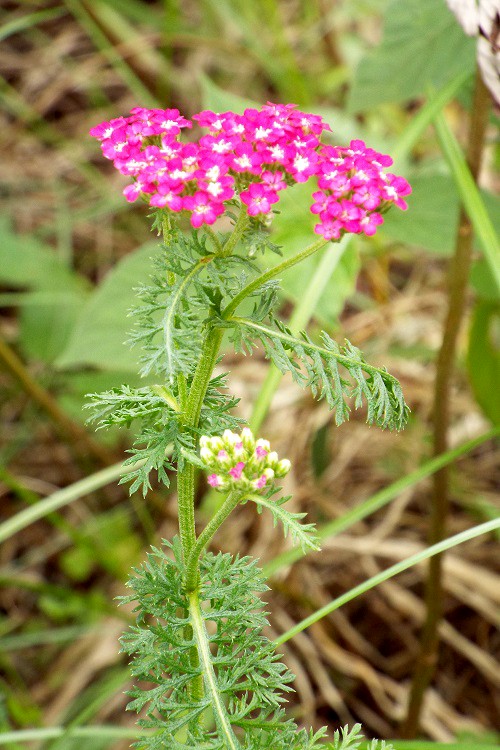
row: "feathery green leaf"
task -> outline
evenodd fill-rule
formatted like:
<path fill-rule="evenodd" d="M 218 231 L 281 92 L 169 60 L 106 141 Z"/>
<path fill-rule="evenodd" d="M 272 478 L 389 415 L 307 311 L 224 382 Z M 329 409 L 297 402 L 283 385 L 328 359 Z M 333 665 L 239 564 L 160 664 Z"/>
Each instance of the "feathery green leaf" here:
<path fill-rule="evenodd" d="M 377 368 L 366 362 L 360 350 L 347 341 L 344 346 L 340 346 L 323 331 L 321 335 L 322 345 L 314 343 L 305 331 L 298 338 L 280 321 L 270 317 L 272 326 L 261 323 L 255 311 L 252 318 L 234 317 L 227 321 L 221 321 L 220 325 L 233 328 L 233 341 L 237 350 L 251 352 L 256 342 L 260 342 L 267 357 L 284 373 L 288 371 L 299 385 L 310 388 L 314 396 L 325 398 L 328 404 L 335 412 L 336 423 L 340 424 L 348 419 L 350 410 L 347 401 L 353 399 L 355 408 L 359 408 L 365 401 L 367 406 L 367 422 L 374 423 L 383 428 L 401 429 L 407 421 L 409 409 L 405 402 L 399 382 L 384 368 Z"/>

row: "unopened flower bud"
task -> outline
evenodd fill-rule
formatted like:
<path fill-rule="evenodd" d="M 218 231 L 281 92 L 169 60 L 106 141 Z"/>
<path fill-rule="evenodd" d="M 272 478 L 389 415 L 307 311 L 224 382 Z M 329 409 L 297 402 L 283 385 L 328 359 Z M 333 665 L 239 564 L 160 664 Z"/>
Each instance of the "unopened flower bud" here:
<path fill-rule="evenodd" d="M 236 446 L 234 445 L 240 442 L 240 436 L 228 429 L 227 428 L 224 432 L 222 437 L 226 447 L 230 448 Z"/>
<path fill-rule="evenodd" d="M 270 450 L 270 444 L 268 440 L 262 439 L 255 440 L 250 428 L 243 428 L 240 435 L 228 429 L 224 431 L 222 437 L 215 436 L 211 437 L 201 436 L 200 441 L 200 456 L 202 460 L 213 473 L 208 476 L 208 484 L 219 491 L 231 489 L 244 493 L 252 488 L 260 491 L 272 484 L 274 479 L 286 475 L 290 469 L 290 463 L 286 458 L 280 461 L 277 453 Z"/>
<path fill-rule="evenodd" d="M 244 447 L 247 451 L 252 452 L 255 448 L 255 440 L 252 432 L 249 427 L 244 427 L 241 432 L 241 439 Z"/>
<path fill-rule="evenodd" d="M 262 439 L 258 439 L 256 443 L 256 452 L 259 451 L 259 452 L 263 450 L 266 451 L 266 454 L 270 452 L 270 444 L 268 440 Z"/>
<path fill-rule="evenodd" d="M 213 473 L 208 476 L 207 479 L 209 485 L 214 488 L 217 489 L 219 488 L 222 482 L 222 478 L 217 475 L 218 474 Z"/>
<path fill-rule="evenodd" d="M 217 452 L 216 459 L 217 463 L 223 470 L 227 470 L 231 465 L 231 459 L 230 457 L 225 449 L 222 449 Z"/>
<path fill-rule="evenodd" d="M 235 465 L 235 466 L 230 469 L 228 473 L 234 478 L 232 479 L 240 480 L 243 472 L 244 467 L 245 469 L 245 464 L 242 460 Z"/>
<path fill-rule="evenodd" d="M 276 477 L 282 477 L 286 475 L 290 471 L 291 467 L 291 462 L 287 459 L 282 459 L 275 465 L 274 469 Z"/>
<path fill-rule="evenodd" d="M 201 440 L 200 442 L 200 457 L 203 462 L 207 463 L 207 464 L 212 462 L 214 458 L 213 454 L 209 447 L 205 445 L 201 446 Z"/>
<path fill-rule="evenodd" d="M 279 458 L 277 452 L 273 451 L 268 454 L 266 464 L 267 462 L 267 465 L 274 469 L 279 460 Z"/>
<path fill-rule="evenodd" d="M 234 454 L 237 458 L 241 456 L 246 452 L 244 447 L 243 442 L 240 441 L 234 444 Z"/>
<path fill-rule="evenodd" d="M 210 438 L 211 443 L 210 444 L 211 450 L 215 453 L 225 448 L 224 443 L 222 439 L 218 436 L 213 436 L 215 437 Z"/>
<path fill-rule="evenodd" d="M 267 483 L 267 477 L 263 473 L 259 478 L 253 481 L 253 486 L 254 484 L 255 489 L 259 490 L 264 488 Z"/>

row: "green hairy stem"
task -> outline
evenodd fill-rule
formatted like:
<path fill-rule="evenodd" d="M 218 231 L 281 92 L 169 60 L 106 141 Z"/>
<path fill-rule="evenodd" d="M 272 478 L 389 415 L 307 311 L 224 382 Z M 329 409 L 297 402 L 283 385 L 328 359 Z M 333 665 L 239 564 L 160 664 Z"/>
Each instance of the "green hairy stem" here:
<path fill-rule="evenodd" d="M 293 256 L 258 274 L 253 258 L 254 248 L 276 250 L 243 209 L 225 241 L 212 230 L 193 232 L 190 238 L 174 230 L 160 212 L 157 224 L 164 231 L 163 253 L 151 282 L 139 290 L 138 324 L 131 341 L 142 346 L 143 374 L 157 374 L 161 382 L 141 388 L 124 387 L 91 397 L 99 426 L 127 425 L 135 420 L 141 424 L 129 462 L 133 490 L 142 486 L 144 494 L 149 490 L 151 471 L 167 486 L 170 472 L 177 470 L 179 537 L 150 553 L 145 564 L 135 570 L 128 584 L 133 593 L 123 599 L 135 605 L 138 624 L 122 637 L 123 648 L 132 658 L 132 671 L 138 685 L 132 689 L 130 707 L 146 716 L 138 722 L 146 731 L 140 745 L 148 750 L 319 750 L 324 731 L 306 732 L 285 716 L 282 704 L 293 676 L 279 660 L 273 644 L 261 634 L 266 623 L 260 595 L 268 589 L 253 560 L 205 551 L 216 532 L 239 504 L 253 503 L 259 512 L 268 513 L 303 551 L 319 549 L 313 524 L 303 523 L 303 514 L 289 512 L 274 483 L 274 469 L 259 463 L 258 453 L 252 453 L 256 474 L 239 487 L 237 472 L 221 486 L 228 487 L 227 497 L 201 532 L 197 532 L 195 515 L 196 467 L 206 468 L 197 450 L 201 435 L 205 436 L 204 450 L 212 457 L 208 444 L 218 445 L 224 434 L 239 440 L 240 421 L 231 414 L 237 400 L 225 393 L 225 376 L 213 376 L 225 330 L 237 351 L 261 345 L 267 357 L 318 396 L 324 396 L 339 422 L 349 417 L 349 399 L 357 407 L 367 404 L 367 421 L 386 427 L 402 428 L 408 412 L 398 381 L 384 369 L 371 366 L 349 342 L 340 347 L 325 332 L 319 345 L 304 334 L 296 337 L 272 314 L 277 305 L 277 277 L 328 244 L 321 238 Z M 249 297 L 255 301 L 254 311 L 246 318 L 235 316 L 236 308 Z M 355 730 L 337 735 L 339 749 L 360 736 Z M 275 460 L 276 476 L 285 476 L 290 462 Z M 250 432 L 250 445 L 257 446 Z"/>

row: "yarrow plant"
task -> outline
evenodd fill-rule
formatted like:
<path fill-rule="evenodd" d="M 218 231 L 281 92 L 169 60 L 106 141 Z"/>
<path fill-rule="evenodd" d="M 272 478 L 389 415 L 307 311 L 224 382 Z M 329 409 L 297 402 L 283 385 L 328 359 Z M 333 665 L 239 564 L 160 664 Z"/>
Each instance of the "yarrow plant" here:
<path fill-rule="evenodd" d="M 348 418 L 351 406 L 366 406 L 367 421 L 383 428 L 402 429 L 408 412 L 398 381 L 383 368 L 373 367 L 351 343 L 339 345 L 324 332 L 314 341 L 305 333 L 296 337 L 276 316 L 278 279 L 286 270 L 347 233 L 373 235 L 392 204 L 405 210 L 410 187 L 404 179 L 386 171 L 393 161 L 356 140 L 345 147 L 321 144 L 320 136 L 331 128 L 319 116 L 298 111 L 294 105 L 270 104 L 240 113 L 203 111 L 188 120 L 176 110 L 134 108 L 129 115 L 97 125 L 91 132 L 101 143 L 103 154 L 132 182 L 123 190 L 127 201 L 143 200 L 153 209 L 154 227 L 164 237 L 154 276 L 140 288 L 132 344 L 141 346 L 142 374 L 159 382 L 139 388 L 123 387 L 90 397 L 99 426 L 140 424 L 130 459 L 131 491 L 149 489 L 151 471 L 168 487 L 171 472 L 177 472 L 179 537 L 152 552 L 128 582 L 133 593 L 124 600 L 136 604 L 137 625 L 122 638 L 123 649 L 132 657 L 132 672 L 137 681 L 129 708 L 141 712 L 140 726 L 154 730 L 139 741 L 139 748 L 226 750 L 313 750 L 322 746 L 326 731 L 299 730 L 282 708 L 293 678 L 261 631 L 266 623 L 259 596 L 267 588 L 254 560 L 205 551 L 220 526 L 238 506 L 250 502 L 269 513 L 304 551 L 318 549 L 313 525 L 302 523 L 303 514 L 289 513 L 277 482 L 291 470 L 290 461 L 279 458 L 266 439 L 258 438 L 232 413 L 237 401 L 225 391 L 226 375 L 213 375 L 225 330 L 237 351 L 251 352 L 258 344 L 277 367 L 329 403 L 338 424 Z M 255 250 L 279 252 L 267 233 L 280 192 L 293 184 L 314 181 L 311 211 L 319 220 L 313 230 L 320 237 L 301 252 L 261 272 L 254 260 Z M 206 473 L 208 486 L 224 496 L 213 516 L 199 532 L 195 523 L 195 469 Z M 358 747 L 359 727 L 334 734 L 334 748 Z M 237 314 L 241 302 L 254 299 L 253 311 L 244 316 Z M 181 140 L 183 133 L 198 130 L 198 139 Z M 180 231 L 189 219 L 191 233 Z"/>

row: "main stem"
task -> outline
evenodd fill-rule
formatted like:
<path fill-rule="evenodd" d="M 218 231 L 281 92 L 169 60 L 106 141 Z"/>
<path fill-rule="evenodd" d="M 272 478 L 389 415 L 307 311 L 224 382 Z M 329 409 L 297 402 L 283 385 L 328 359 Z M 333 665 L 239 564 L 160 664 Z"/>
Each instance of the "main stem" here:
<path fill-rule="evenodd" d="M 222 329 L 217 328 L 208 330 L 187 398 L 182 421 L 185 432 L 192 430 L 198 426 L 203 403 L 213 370 L 216 363 L 223 334 Z M 178 470 L 178 499 L 179 527 L 184 563 L 190 559 L 191 552 L 196 543 L 196 538 L 194 508 L 194 466 L 187 462 Z M 233 230 L 226 242 L 217 253 L 220 257 L 230 256 L 248 225 L 248 216 L 243 205 Z M 197 579 L 197 562 L 194 575 Z"/>
<path fill-rule="evenodd" d="M 199 583 L 199 558 L 204 547 L 225 519 L 230 514 L 241 498 L 231 494 L 199 538 L 196 537 L 194 506 L 194 466 L 188 462 L 178 469 L 178 500 L 179 530 L 184 564 L 186 568 L 185 585 L 189 593 L 192 624 L 186 627 L 186 638 L 191 639 L 194 633 L 196 643 L 191 650 L 191 662 L 193 666 L 202 666 L 202 673 L 191 681 L 188 690 L 193 700 L 201 699 L 204 692 L 204 682 L 214 701 L 218 694 L 214 691 L 213 672 L 208 654 L 208 642 L 200 614 L 198 589 Z M 218 355 L 223 335 L 223 329 L 209 327 L 187 398 L 183 398 L 182 426 L 184 431 L 190 432 L 198 426 L 203 403 Z M 230 315 L 244 298 L 269 280 L 312 254 L 327 243 L 323 240 L 319 240 L 297 255 L 258 277 L 235 297 L 224 312 Z M 223 247 L 216 253 L 221 257 L 230 256 L 249 223 L 243 206 L 232 233 Z M 222 704 L 214 706 L 219 727 L 225 736 L 228 748 L 238 750 L 239 746 Z"/>
<path fill-rule="evenodd" d="M 433 452 L 435 457 L 448 451 L 448 433 L 450 410 L 450 390 L 452 381 L 457 340 L 465 309 L 467 285 L 472 255 L 473 233 L 471 221 L 462 206 L 460 213 L 454 256 L 450 265 L 449 276 L 449 300 L 441 347 L 437 361 L 433 411 Z M 430 558 L 426 588 L 426 618 L 421 636 L 420 653 L 413 676 L 406 719 L 401 728 L 401 735 L 406 738 L 414 738 L 418 733 L 423 700 L 436 669 L 439 641 L 438 629 L 442 614 L 442 554 Z M 490 101 L 489 93 L 482 80 L 480 73 L 476 70 L 476 81 L 470 123 L 467 151 L 467 163 L 476 182 L 479 174 Z M 449 466 L 436 471 L 434 476 L 428 541 L 431 546 L 439 542 L 446 536 L 446 523 L 449 510 Z"/>
<path fill-rule="evenodd" d="M 217 358 L 223 334 L 222 329 L 211 329 L 205 339 L 196 371 L 189 392 L 182 425 L 187 432 L 198 426 L 201 410 L 207 389 Z M 194 466 L 190 463 L 186 462 L 178 472 L 178 498 L 179 528 L 184 562 L 186 563 L 196 542 L 194 507 Z"/>

